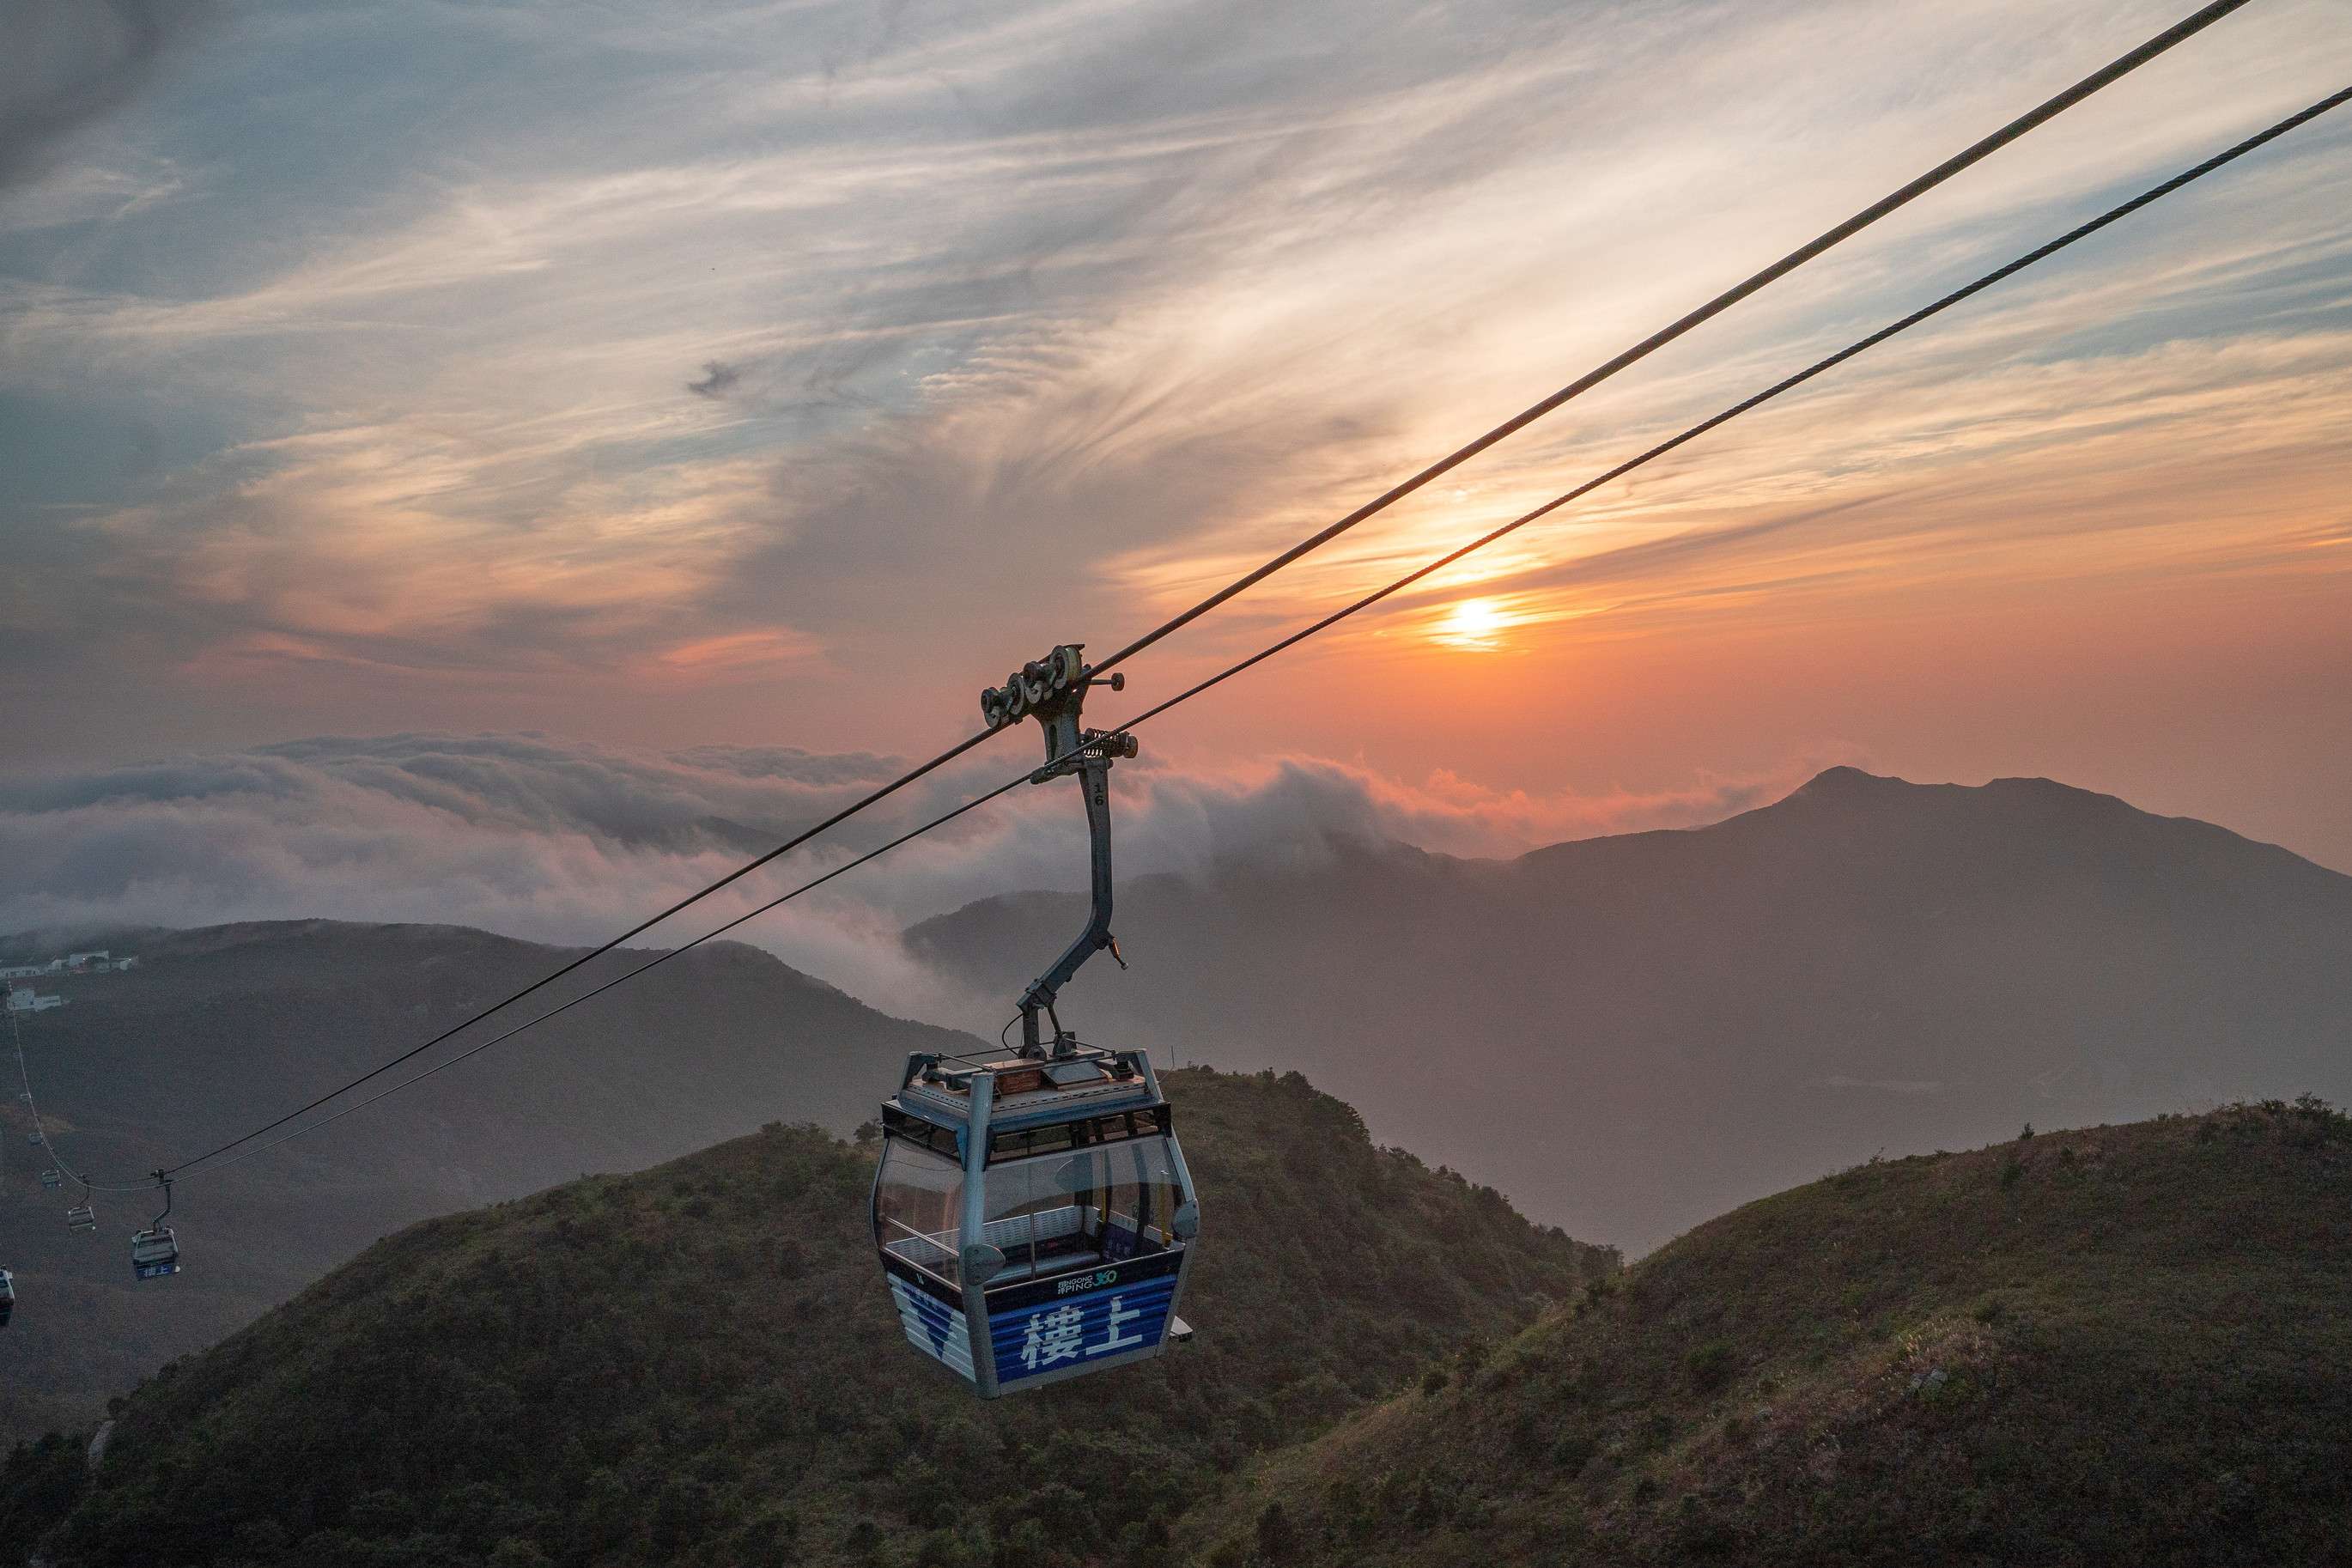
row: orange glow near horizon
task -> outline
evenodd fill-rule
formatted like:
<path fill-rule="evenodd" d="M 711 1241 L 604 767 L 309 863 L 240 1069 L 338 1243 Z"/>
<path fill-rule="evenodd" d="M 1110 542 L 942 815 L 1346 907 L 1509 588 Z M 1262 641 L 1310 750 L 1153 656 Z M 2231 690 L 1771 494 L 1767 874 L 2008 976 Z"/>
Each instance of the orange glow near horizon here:
<path fill-rule="evenodd" d="M 1545 800 L 1673 796 L 1853 761 L 1927 782 L 2046 774 L 2352 866 L 2352 160 L 2349 109 L 1763 404 L 1754 399 L 1806 363 L 2341 84 L 2352 45 L 2322 0 L 2252 8 L 1986 163 L 1441 476 L 1431 463 L 2016 111 L 2021 61 L 2056 83 L 2171 20 L 2177 4 L 1607 7 L 1515 30 L 1511 50 L 1423 6 L 1263 8 L 1281 25 L 1225 28 L 1128 4 L 919 6 L 851 49 L 803 8 L 719 0 L 709 27 L 650 33 L 633 7 L 499 14 L 502 38 L 464 112 L 417 116 L 386 80 L 436 92 L 485 23 L 459 6 L 385 31 L 366 9 L 241 7 L 237 26 L 191 29 L 136 105 L 6 168 L 0 459 L 13 774 L 331 737 L 531 732 L 624 748 L 746 747 L 740 768 L 853 779 L 971 731 L 973 691 L 1061 637 L 1103 650 L 1193 605 L 1395 489 L 1381 510 L 1147 650 L 1116 721 L 1281 642 L 1284 651 L 1153 727 L 1150 767 L 1244 771 L 1296 757 Z M 273 176 L 280 122 L 217 107 L 280 100 L 290 50 L 356 118 L 289 182 Z"/>
<path fill-rule="evenodd" d="M 1493 651 L 1502 647 L 1503 632 L 1516 621 L 1492 599 L 1477 598 L 1456 602 L 1450 614 L 1429 633 L 1430 640 L 1440 646 L 1465 651 Z"/>

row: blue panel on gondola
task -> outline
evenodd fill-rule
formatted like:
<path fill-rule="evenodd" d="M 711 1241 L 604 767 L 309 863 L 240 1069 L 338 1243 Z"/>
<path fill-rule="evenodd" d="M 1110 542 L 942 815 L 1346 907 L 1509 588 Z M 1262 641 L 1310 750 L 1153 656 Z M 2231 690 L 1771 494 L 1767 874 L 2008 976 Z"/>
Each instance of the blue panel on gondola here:
<path fill-rule="evenodd" d="M 1081 1289 L 1047 1300 L 991 1314 L 990 1325 L 999 1384 L 1003 1387 L 1024 1379 L 1159 1345 L 1163 1339 L 1177 1280 L 1172 1273 L 1121 1284 L 1118 1268 L 1097 1270 Z"/>
<path fill-rule="evenodd" d="M 960 1310 L 937 1297 L 916 1281 L 892 1277 L 888 1281 L 907 1337 L 914 1345 L 970 1381 L 973 1376 L 965 1317 Z"/>
<path fill-rule="evenodd" d="M 134 1264 L 134 1271 L 136 1279 L 144 1279 L 173 1275 L 181 1270 L 177 1260 L 145 1264 Z"/>

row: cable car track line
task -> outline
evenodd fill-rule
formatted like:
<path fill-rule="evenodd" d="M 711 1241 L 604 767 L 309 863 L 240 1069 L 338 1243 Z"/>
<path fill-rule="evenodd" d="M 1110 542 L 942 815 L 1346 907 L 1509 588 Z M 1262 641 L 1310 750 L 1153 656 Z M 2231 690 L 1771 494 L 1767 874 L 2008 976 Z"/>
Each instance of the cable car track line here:
<path fill-rule="evenodd" d="M 2158 35 L 1673 322 L 1428 467 L 1090 667 L 1090 674 L 1108 670 L 1571 400 L 1896 210 L 2236 10 L 2249 0 L 2216 0 Z"/>
<path fill-rule="evenodd" d="M 1118 724 L 1104 739 L 1133 729 L 1659 458 L 1810 381 L 2351 100 L 2352 88 L 2347 88 L 2117 205 L 1854 342 L 1480 536 Z M 213 1164 L 214 1169 L 262 1152 L 364 1108 L 622 984 L 1033 781 L 1026 772 L 780 896 L 582 994 L 361 1101 Z"/>
<path fill-rule="evenodd" d="M 656 925 L 768 864 L 989 740 L 998 731 L 986 730 L 953 746 L 798 834 L 785 843 L 730 872 L 643 921 L 407 1051 L 298 1108 L 208 1152 L 163 1168 L 164 1173 L 175 1176 L 298 1119 L 427 1051 L 608 952 Z"/>
<path fill-rule="evenodd" d="M 2126 201 L 1877 331 L 1307 626 L 1116 725 L 1110 735 L 1136 728 L 1582 497 L 1770 401 L 2181 189 L 2352 100 L 2349 86 Z M 390 1096 L 646 973 L 1032 781 L 1032 772 L 1025 772 L 682 945 L 356 1103 L 262 1143 L 252 1143 L 268 1127 L 217 1152 L 251 1144 L 227 1158 L 205 1157 L 215 1170 L 289 1142 Z M 971 742 L 919 770 L 928 772 L 971 746 Z"/>
<path fill-rule="evenodd" d="M 22 1042 L 21 1026 L 16 1009 L 8 1009 L 8 1020 L 23 1098 L 33 1119 L 34 1131 L 41 1136 L 38 1145 L 51 1168 L 83 1189 L 85 1195 L 96 1191 L 122 1192 L 145 1191 L 147 1186 L 121 1186 L 92 1184 L 71 1168 L 58 1152 L 42 1119 L 31 1084 Z"/>
<path fill-rule="evenodd" d="M 448 1058 L 373 1095 L 259 1143 L 250 1142 L 236 1152 L 213 1161 L 207 1171 L 215 1171 L 315 1131 L 414 1085 L 636 977 L 803 894 L 1030 782 L 1031 775 L 1025 773 L 759 906 L 584 993 Z"/>
<path fill-rule="evenodd" d="M 2352 100 L 2352 88 L 2347 88 L 2282 121 L 1874 332 L 1444 555 L 1118 724 L 1120 730 L 1134 728 L 1597 489 L 1984 290 Z"/>
<path fill-rule="evenodd" d="M 1340 534 L 1705 322 L 2251 2 L 2250 0 L 2215 0 L 1726 291 L 1087 668 L 1088 677 L 1103 674 Z M 180 1176 L 292 1122 L 456 1037 L 759 869 L 1002 732 L 992 727 L 966 739 L 827 817 L 793 838 L 398 1056 L 275 1119 L 205 1152 L 159 1169 L 159 1175 Z M 1443 561 L 1336 614 L 1202 684 L 1154 707 L 1123 729 L 1163 711 L 1443 566 Z M 945 816 L 891 842 L 885 850 L 939 824 Z M 871 854 L 840 867 L 834 875 L 873 857 Z M 1003 788 L 948 816 L 1005 792 Z M 495 1037 L 504 1039 L 530 1022 Z"/>

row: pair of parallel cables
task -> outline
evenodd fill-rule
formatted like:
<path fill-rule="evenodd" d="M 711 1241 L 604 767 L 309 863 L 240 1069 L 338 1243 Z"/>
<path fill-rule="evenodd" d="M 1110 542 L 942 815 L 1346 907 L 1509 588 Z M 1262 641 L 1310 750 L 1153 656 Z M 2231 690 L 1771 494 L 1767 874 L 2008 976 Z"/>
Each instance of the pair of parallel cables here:
<path fill-rule="evenodd" d="M 1107 674 L 1139 653 L 1909 203 L 2250 2 L 2216 0 L 1511 418 L 1432 464 L 1091 666 L 1087 679 Z M 552 1018 L 965 815 L 1030 781 L 1025 772 L 631 970 L 315 1120 L 303 1118 L 433 1049 L 791 852 L 973 750 L 998 731 L 986 730 L 957 743 L 836 811 L 767 853 L 396 1057 L 252 1131 L 156 1173 L 156 1179 L 177 1178 L 196 1168 L 217 1169 L 320 1129 Z M 1310 624 L 1116 725 L 1113 733 L 1129 731 L 2352 100 L 2352 88 L 2326 97 L 1849 345 Z"/>
<path fill-rule="evenodd" d="M 83 1189 L 84 1200 L 79 1211 L 89 1215 L 88 1228 L 96 1228 L 91 1199 L 97 1190 L 142 1191 L 152 1184 L 128 1187 L 96 1187 L 71 1168 L 57 1149 L 39 1110 L 26 1058 L 18 1009 L 6 1005 L 6 992 L 0 988 L 0 1006 L 5 1006 L 20 1089 L 20 1094 L 33 1122 L 34 1144 L 40 1149 L 51 1170 Z"/>

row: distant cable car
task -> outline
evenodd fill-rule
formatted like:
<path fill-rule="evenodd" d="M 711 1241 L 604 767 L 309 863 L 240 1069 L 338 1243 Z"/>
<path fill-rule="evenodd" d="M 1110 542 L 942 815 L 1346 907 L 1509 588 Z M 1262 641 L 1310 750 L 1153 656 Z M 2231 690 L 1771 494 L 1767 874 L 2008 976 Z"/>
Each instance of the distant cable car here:
<path fill-rule="evenodd" d="M 1198 1235 L 1198 1204 L 1165 1099 L 1145 1052 L 1087 1047 L 1062 1027 L 1053 1007 L 1058 991 L 1097 950 L 1118 951 L 1108 931 L 1112 902 L 1108 775 L 1113 757 L 1135 755 L 1133 737 L 1078 730 L 1087 675 L 1076 645 L 1065 645 L 982 700 L 991 727 L 1034 715 L 1046 729 L 1047 762 L 1031 782 L 1076 773 L 1082 785 L 1093 848 L 1093 914 L 1086 931 L 1021 997 L 1022 1047 L 1001 1058 L 911 1055 L 898 1093 L 881 1108 L 884 1144 L 869 1210 L 881 1265 L 910 1342 L 963 1377 L 983 1399 L 1149 1358 L 1192 1332 L 1175 1314 Z M 1053 1024 L 1050 1045 L 1041 1037 L 1040 1013 Z"/>
<path fill-rule="evenodd" d="M 36 1130 L 27 1133 L 28 1143 L 37 1146 L 43 1144 L 43 1136 L 40 1131 Z"/>
<path fill-rule="evenodd" d="M 0 1268 L 0 1327 L 6 1327 L 13 1316 L 16 1296 L 13 1277 L 10 1271 Z"/>
<path fill-rule="evenodd" d="M 149 1227 L 133 1234 L 131 1249 L 135 1279 L 142 1280 L 173 1275 L 180 1271 L 179 1250 L 174 1231 L 163 1223 L 172 1209 L 172 1183 L 158 1171 L 157 1177 L 165 1195 L 164 1209 Z"/>
<path fill-rule="evenodd" d="M 179 1253 L 174 1231 L 169 1226 L 157 1226 L 134 1233 L 131 1244 L 131 1257 L 135 1278 L 142 1280 L 173 1275 L 179 1272 Z"/>
<path fill-rule="evenodd" d="M 62 1185 L 62 1176 L 57 1169 L 47 1169 L 41 1172 L 40 1176 L 41 1184 L 45 1190 L 57 1190 Z"/>
<path fill-rule="evenodd" d="M 95 1232 L 96 1226 L 93 1207 L 86 1204 L 81 1205 L 70 1207 L 67 1210 L 66 1216 L 69 1229 L 79 1232 Z"/>

